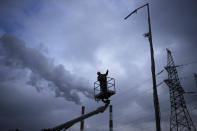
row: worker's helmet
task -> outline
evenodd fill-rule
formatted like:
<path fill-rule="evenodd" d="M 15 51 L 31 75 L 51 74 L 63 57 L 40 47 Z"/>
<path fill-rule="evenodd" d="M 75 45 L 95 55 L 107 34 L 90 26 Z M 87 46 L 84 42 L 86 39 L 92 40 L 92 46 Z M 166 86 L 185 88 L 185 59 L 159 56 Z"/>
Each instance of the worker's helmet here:
<path fill-rule="evenodd" d="M 100 75 L 100 72 L 97 72 L 97 75 Z"/>

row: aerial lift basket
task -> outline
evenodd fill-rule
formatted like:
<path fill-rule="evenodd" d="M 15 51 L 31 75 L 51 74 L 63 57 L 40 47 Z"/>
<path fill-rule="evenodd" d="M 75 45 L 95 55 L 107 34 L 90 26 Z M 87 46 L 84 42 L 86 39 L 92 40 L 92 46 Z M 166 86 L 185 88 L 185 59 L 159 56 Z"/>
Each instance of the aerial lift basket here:
<path fill-rule="evenodd" d="M 107 77 L 107 90 L 106 92 L 102 92 L 101 90 L 99 81 L 94 82 L 94 97 L 97 102 L 101 100 L 108 100 L 110 97 L 116 93 L 115 88 L 115 79 L 113 78 Z"/>

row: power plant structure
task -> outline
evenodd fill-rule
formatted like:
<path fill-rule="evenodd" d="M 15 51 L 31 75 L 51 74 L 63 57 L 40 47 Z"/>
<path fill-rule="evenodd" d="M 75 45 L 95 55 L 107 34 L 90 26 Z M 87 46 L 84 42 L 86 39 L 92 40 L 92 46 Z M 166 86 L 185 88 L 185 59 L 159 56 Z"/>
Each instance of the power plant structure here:
<path fill-rule="evenodd" d="M 184 98 L 184 94 L 185 92 L 181 85 L 176 67 L 170 50 L 166 49 L 167 51 L 167 65 L 165 68 L 168 73 L 168 79 L 164 80 L 164 82 L 168 85 L 169 89 L 170 97 L 171 108 L 170 125 L 170 131 L 196 131 L 195 125 L 194 124 L 191 118 L 186 105 Z"/>
<path fill-rule="evenodd" d="M 84 129 L 84 120 L 82 120 L 80 126 L 80 131 L 83 131 Z M 82 115 L 83 116 L 85 112 L 85 106 L 82 106 L 81 116 Z"/>
<path fill-rule="evenodd" d="M 112 109 L 112 105 L 110 105 L 109 112 L 109 131 L 113 131 L 113 118 Z"/>

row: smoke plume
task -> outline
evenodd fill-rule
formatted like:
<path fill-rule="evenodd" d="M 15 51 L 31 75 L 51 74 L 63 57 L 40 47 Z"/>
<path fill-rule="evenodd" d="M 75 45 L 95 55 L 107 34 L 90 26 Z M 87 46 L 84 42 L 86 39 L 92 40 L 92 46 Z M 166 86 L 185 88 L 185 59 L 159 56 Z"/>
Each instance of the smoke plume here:
<path fill-rule="evenodd" d="M 3 67 L 14 69 L 23 69 L 28 70 L 32 73 L 29 76 L 29 81 L 26 83 L 35 87 L 39 91 L 45 88 L 53 87 L 53 89 L 55 92 L 55 96 L 58 97 L 62 97 L 69 101 L 72 101 L 76 103 L 76 104 L 80 104 L 80 98 L 78 93 L 81 93 L 90 98 L 92 97 L 92 91 L 86 86 L 89 84 L 86 84 L 84 79 L 78 78 L 72 74 L 61 65 L 55 65 L 52 60 L 47 57 L 41 52 L 33 48 L 30 48 L 26 46 L 25 42 L 22 41 L 14 36 L 11 36 L 6 34 L 0 38 L 0 66 Z M 9 74 L 9 71 L 7 75 L 10 75 L 11 71 Z M 4 77 L 6 77 L 4 72 Z"/>

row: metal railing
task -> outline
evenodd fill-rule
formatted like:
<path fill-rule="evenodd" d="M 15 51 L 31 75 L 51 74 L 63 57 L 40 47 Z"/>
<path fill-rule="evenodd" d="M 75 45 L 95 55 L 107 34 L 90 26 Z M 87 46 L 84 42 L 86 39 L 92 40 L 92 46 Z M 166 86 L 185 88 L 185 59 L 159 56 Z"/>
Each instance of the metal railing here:
<path fill-rule="evenodd" d="M 107 90 L 113 91 L 116 92 L 115 85 L 115 79 L 110 77 L 107 77 Z M 100 87 L 100 83 L 101 82 L 98 81 L 94 82 L 94 96 L 100 93 L 101 91 Z"/>

